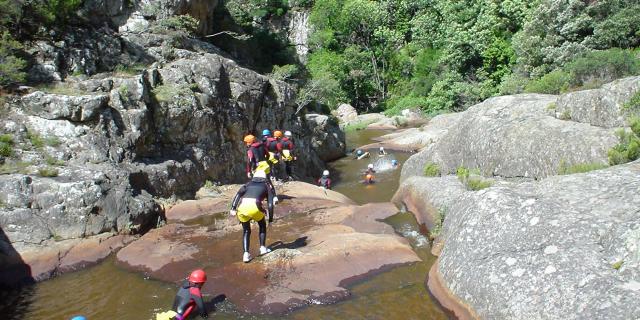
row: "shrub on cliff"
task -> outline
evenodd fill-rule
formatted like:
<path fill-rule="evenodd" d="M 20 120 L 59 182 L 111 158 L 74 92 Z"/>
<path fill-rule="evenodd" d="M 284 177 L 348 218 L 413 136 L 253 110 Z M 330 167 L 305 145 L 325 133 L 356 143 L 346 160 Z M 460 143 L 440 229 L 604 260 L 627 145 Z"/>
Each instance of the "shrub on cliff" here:
<path fill-rule="evenodd" d="M 24 60 L 16 56 L 16 54 L 22 47 L 20 43 L 14 40 L 10 34 L 6 31 L 0 33 L 0 87 L 22 82 L 25 80 L 25 74 L 22 70 L 26 64 Z"/>
<path fill-rule="evenodd" d="M 640 158 L 640 117 L 632 117 L 629 121 L 631 129 L 631 132 L 621 129 L 616 132 L 619 139 L 618 145 L 608 151 L 608 157 L 610 165 L 616 165 L 626 163 Z"/>

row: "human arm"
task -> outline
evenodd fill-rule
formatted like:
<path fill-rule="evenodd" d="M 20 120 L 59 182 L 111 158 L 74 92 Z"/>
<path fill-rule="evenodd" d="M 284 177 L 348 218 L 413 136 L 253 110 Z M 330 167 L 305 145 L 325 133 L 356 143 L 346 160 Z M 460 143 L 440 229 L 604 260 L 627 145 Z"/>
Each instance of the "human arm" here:
<path fill-rule="evenodd" d="M 234 212 L 237 210 L 237 207 L 243 195 L 246 193 L 247 189 L 247 183 L 240 188 L 234 197 L 231 204 L 231 211 Z"/>
<path fill-rule="evenodd" d="M 271 187 L 267 186 L 267 211 L 268 221 L 269 223 L 273 222 L 274 205 L 275 189 L 269 188 Z"/>
<path fill-rule="evenodd" d="M 206 318 L 208 317 L 208 313 L 204 304 L 203 298 L 199 288 L 191 287 L 193 288 L 190 288 L 191 297 L 195 303 L 197 307 L 199 313 L 202 318 Z"/>

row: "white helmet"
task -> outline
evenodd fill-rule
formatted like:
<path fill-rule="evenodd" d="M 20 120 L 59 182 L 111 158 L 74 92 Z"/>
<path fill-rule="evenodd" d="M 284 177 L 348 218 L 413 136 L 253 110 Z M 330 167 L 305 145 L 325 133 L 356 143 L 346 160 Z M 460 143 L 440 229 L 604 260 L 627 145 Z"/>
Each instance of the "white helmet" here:
<path fill-rule="evenodd" d="M 384 149 L 382 146 L 379 148 L 379 152 L 380 150 L 381 152 L 385 150 Z"/>
<path fill-rule="evenodd" d="M 323 172 L 323 176 L 329 176 L 329 171 L 328 170 L 324 170 Z"/>
<path fill-rule="evenodd" d="M 373 169 L 374 165 L 373 167 L 373 164 L 368 164 L 368 168 L 371 169 Z"/>
<path fill-rule="evenodd" d="M 285 131 L 284 135 L 287 137 L 291 137 L 292 135 L 293 134 L 289 131 Z"/>

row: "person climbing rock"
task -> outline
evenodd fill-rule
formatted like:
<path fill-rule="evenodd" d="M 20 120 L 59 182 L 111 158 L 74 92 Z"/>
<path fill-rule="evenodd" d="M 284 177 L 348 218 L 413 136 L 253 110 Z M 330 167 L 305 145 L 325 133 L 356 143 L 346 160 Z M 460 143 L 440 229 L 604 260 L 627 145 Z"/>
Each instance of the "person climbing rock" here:
<path fill-rule="evenodd" d="M 380 156 L 384 156 L 387 155 L 387 154 L 384 149 L 385 148 L 381 146 L 378 151 L 378 155 Z"/>
<path fill-rule="evenodd" d="M 398 167 L 399 164 L 397 160 L 396 159 L 392 159 L 391 164 L 394 169 Z"/>
<path fill-rule="evenodd" d="M 294 155 L 294 144 L 292 138 L 292 133 L 289 131 L 285 131 L 284 136 L 280 142 L 281 146 L 282 157 L 285 167 L 285 172 L 288 180 L 293 180 L 293 169 L 294 161 L 298 159 Z"/>
<path fill-rule="evenodd" d="M 248 160 L 246 168 L 247 176 L 248 178 L 252 178 L 257 172 L 264 172 L 264 175 L 268 178 L 267 181 L 269 187 L 272 191 L 274 195 L 274 200 L 277 204 L 278 200 L 275 189 L 270 178 L 271 167 L 267 159 L 268 151 L 263 143 L 256 141 L 255 136 L 251 135 L 244 136 L 244 141 L 247 147 L 247 154 Z"/>
<path fill-rule="evenodd" d="M 322 175 L 321 178 L 319 178 L 317 182 L 320 187 L 327 189 L 331 189 L 331 180 L 329 177 L 329 172 L 328 170 L 324 170 Z"/>
<path fill-rule="evenodd" d="M 259 228 L 260 256 L 271 251 L 265 246 L 266 238 L 266 232 L 265 211 L 262 204 L 263 200 L 267 199 L 267 209 L 266 211 L 269 223 L 273 222 L 274 204 L 275 193 L 269 186 L 269 181 L 266 175 L 263 171 L 257 171 L 254 175 L 251 181 L 241 187 L 234 197 L 231 206 L 230 214 L 235 215 L 242 225 L 243 229 L 243 262 L 247 263 L 251 260 L 251 256 L 249 252 L 251 228 L 250 221 L 252 220 L 258 223 Z"/>
<path fill-rule="evenodd" d="M 196 270 L 192 271 L 188 278 L 183 281 L 175 297 L 172 309 L 177 314 L 173 317 L 179 320 L 188 319 L 190 315 L 198 313 L 203 318 L 208 318 L 208 313 L 204 305 L 204 302 L 202 298 L 201 289 L 207 279 L 206 273 L 200 269 Z"/>

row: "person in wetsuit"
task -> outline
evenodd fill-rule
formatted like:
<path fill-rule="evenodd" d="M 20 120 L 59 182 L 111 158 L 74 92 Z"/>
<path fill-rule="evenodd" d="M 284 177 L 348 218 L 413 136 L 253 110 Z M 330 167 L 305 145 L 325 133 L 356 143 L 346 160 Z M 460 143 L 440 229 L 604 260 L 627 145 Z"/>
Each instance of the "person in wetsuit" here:
<path fill-rule="evenodd" d="M 267 199 L 267 209 L 266 211 L 269 223 L 273 222 L 274 204 L 275 193 L 269 185 L 269 182 L 264 171 L 256 171 L 251 181 L 241 187 L 234 197 L 231 206 L 230 214 L 236 216 L 242 225 L 243 229 L 243 262 L 247 263 L 251 260 L 251 256 L 249 252 L 251 228 L 250 223 L 251 220 L 256 221 L 259 227 L 260 256 L 271 251 L 265 246 L 266 238 L 266 232 L 265 211 L 262 204 L 263 200 Z"/>
<path fill-rule="evenodd" d="M 247 177 L 251 179 L 256 172 L 264 172 L 267 178 L 267 183 L 274 195 L 274 202 L 277 204 L 278 200 L 275 189 L 270 178 L 271 167 L 268 161 L 268 156 L 269 154 L 265 144 L 256 140 L 255 136 L 251 135 L 244 136 L 244 141 L 247 147 L 247 154 L 248 160 L 246 168 Z"/>
<path fill-rule="evenodd" d="M 282 147 L 281 140 L 283 136 L 282 132 L 278 130 L 273 132 L 273 137 L 268 138 L 266 141 L 266 147 L 269 154 L 269 161 L 273 172 L 272 176 L 273 176 L 277 179 L 281 179 L 281 161 L 280 163 L 281 157 Z"/>
<path fill-rule="evenodd" d="M 294 144 L 292 138 L 292 133 L 289 131 L 285 131 L 284 138 L 282 138 L 280 143 L 281 145 L 282 158 L 285 166 L 286 178 L 289 180 L 293 180 L 292 169 L 293 171 L 293 163 L 297 159 L 293 153 L 294 148 Z"/>
<path fill-rule="evenodd" d="M 188 319 L 191 314 L 196 314 L 196 310 L 202 318 L 207 318 L 208 314 L 203 301 L 201 291 L 200 291 L 207 279 L 206 274 L 203 270 L 199 269 L 193 271 L 183 282 L 175 297 L 172 309 L 178 314 L 174 318 L 178 320 Z"/>
<path fill-rule="evenodd" d="M 320 187 L 327 189 L 331 189 L 331 180 L 329 177 L 329 172 L 328 170 L 324 170 L 321 178 L 319 178 L 317 182 Z"/>

